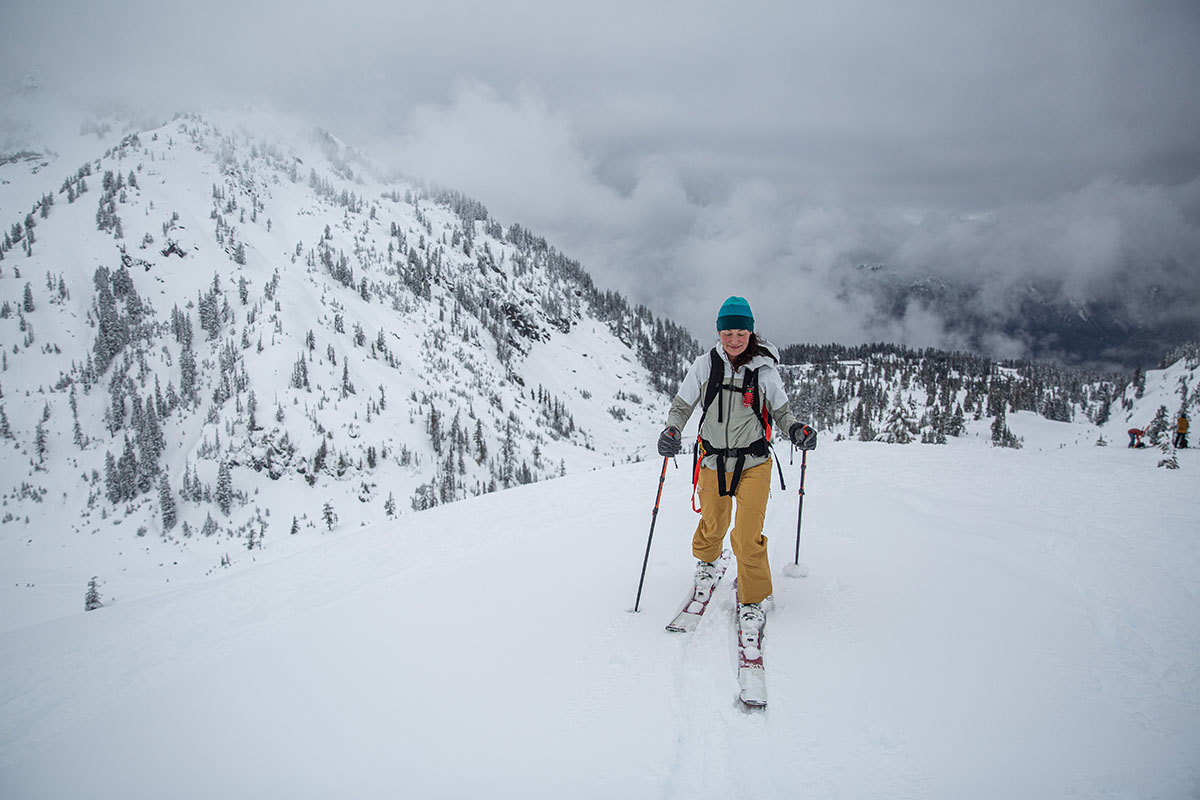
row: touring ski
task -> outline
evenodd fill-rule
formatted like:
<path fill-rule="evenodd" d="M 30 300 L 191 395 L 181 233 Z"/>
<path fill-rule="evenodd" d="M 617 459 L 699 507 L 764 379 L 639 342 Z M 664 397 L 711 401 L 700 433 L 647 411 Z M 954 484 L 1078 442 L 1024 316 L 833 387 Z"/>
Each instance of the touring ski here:
<path fill-rule="evenodd" d="M 765 669 L 762 650 L 763 634 L 765 627 L 765 619 L 760 629 L 743 629 L 737 603 L 735 602 L 734 609 L 738 643 L 738 672 L 739 696 L 742 703 L 749 708 L 764 708 L 767 704 Z"/>
<path fill-rule="evenodd" d="M 696 628 L 708 605 L 718 584 L 726 570 L 731 558 L 731 551 L 727 549 L 714 564 L 714 577 L 712 583 L 707 587 L 695 586 L 690 596 L 684 603 L 677 614 L 666 627 L 667 631 L 678 632 L 690 632 Z"/>

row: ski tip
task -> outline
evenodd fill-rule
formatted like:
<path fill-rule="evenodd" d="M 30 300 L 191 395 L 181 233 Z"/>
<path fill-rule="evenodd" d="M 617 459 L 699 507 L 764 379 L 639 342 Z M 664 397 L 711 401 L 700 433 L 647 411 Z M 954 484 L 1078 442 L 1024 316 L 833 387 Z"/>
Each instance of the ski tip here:
<path fill-rule="evenodd" d="M 684 633 L 693 631 L 697 627 L 699 620 L 699 616 L 682 613 L 665 626 L 666 631 Z"/>

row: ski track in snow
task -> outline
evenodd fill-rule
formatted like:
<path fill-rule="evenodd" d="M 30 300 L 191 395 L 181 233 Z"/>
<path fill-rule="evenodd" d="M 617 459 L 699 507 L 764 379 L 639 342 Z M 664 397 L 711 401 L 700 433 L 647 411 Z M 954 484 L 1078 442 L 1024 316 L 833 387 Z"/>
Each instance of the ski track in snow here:
<path fill-rule="evenodd" d="M 743 772 L 738 767 L 748 748 L 753 748 L 761 738 L 761 720 L 750 720 L 750 714 L 736 710 L 741 704 L 737 697 L 736 658 L 731 656 L 730 615 L 734 601 L 732 586 L 736 565 L 733 561 L 720 583 L 699 626 L 691 633 L 672 634 L 679 639 L 672 708 L 678 721 L 679 736 L 676 753 L 665 786 L 665 797 L 728 797 L 742 792 L 753 794 L 757 776 L 746 774 L 744 784 L 737 779 Z M 686 594 L 689 583 L 683 582 L 680 594 Z"/>
<path fill-rule="evenodd" d="M 681 635 L 672 707 L 680 730 L 675 755 L 664 786 L 664 798 L 715 798 L 738 797 L 773 798 L 841 796 L 829 775 L 838 771 L 834 765 L 849 756 L 859 768 L 842 778 L 862 786 L 866 794 L 852 796 L 927 797 L 929 785 L 906 746 L 903 734 L 875 721 L 835 744 L 805 733 L 809 719 L 804 696 L 815 686 L 805 679 L 804 658 L 772 657 L 774 641 L 809 642 L 806 627 L 822 625 L 833 634 L 842 633 L 852 644 L 854 607 L 847 587 L 835 581 L 822 588 L 814 611 L 789 607 L 788 591 L 800 586 L 780 577 L 768 611 L 768 623 L 764 636 L 764 657 L 767 668 L 768 708 L 748 710 L 738 698 L 735 576 L 737 561 L 733 561 L 697 631 Z M 786 540 L 778 523 L 772 531 L 780 541 Z M 803 644 L 793 652 L 807 652 Z"/>

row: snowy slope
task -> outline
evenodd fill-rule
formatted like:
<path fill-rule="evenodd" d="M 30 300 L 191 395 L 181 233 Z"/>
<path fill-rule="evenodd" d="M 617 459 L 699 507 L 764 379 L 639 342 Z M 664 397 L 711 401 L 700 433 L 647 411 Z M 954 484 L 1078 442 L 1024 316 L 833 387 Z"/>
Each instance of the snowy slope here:
<path fill-rule="evenodd" d="M 335 537 L 305 552 L 178 590 L 0 634 L 0 785 L 10 797 L 398 797 L 888 797 L 909 798 L 1190 797 L 1200 789 L 1200 548 L 1192 450 L 1180 453 L 1180 471 L 1155 469 L 1156 452 L 1090 445 L 997 450 L 966 438 L 940 448 L 825 441 L 808 461 L 802 547 L 809 578 L 782 576 L 795 542 L 797 461 L 767 515 L 777 593 L 766 637 L 770 708 L 747 715 L 737 703 L 728 583 L 695 635 L 671 635 L 662 630 L 690 581 L 687 469 L 670 469 L 639 614 L 631 613 L 660 461 L 621 466 L 483 496 Z"/>

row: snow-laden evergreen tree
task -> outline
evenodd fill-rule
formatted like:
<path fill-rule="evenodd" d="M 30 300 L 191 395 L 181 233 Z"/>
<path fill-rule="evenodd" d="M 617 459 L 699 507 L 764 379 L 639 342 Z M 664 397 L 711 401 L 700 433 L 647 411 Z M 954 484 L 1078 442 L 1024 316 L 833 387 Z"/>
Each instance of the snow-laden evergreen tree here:
<path fill-rule="evenodd" d="M 159 501 L 162 529 L 167 533 L 174 528 L 178 521 L 178 509 L 166 475 L 162 474 L 159 481 Z"/>
<path fill-rule="evenodd" d="M 309 389 L 309 381 L 306 361 L 302 352 L 298 357 L 293 368 L 290 384 L 292 388 L 301 389 Z"/>
<path fill-rule="evenodd" d="M 435 403 L 431 403 L 427 420 L 427 431 L 429 435 L 434 452 L 440 456 L 443 452 L 443 438 L 441 418 L 442 416 Z"/>
<path fill-rule="evenodd" d="M 501 485 L 508 489 L 513 484 L 517 468 L 515 461 L 516 452 L 515 425 L 510 411 L 510 417 L 506 420 L 501 450 L 500 479 Z"/>
<path fill-rule="evenodd" d="M 863 413 L 859 422 L 859 441 L 876 441 L 877 434 L 871 422 L 870 413 Z"/>
<path fill-rule="evenodd" d="M 486 440 L 482 425 L 482 420 L 477 418 L 473 441 L 474 447 L 474 458 L 477 464 L 484 464 L 487 460 L 488 454 Z"/>
<path fill-rule="evenodd" d="M 112 290 L 108 270 L 101 265 L 95 270 L 94 280 L 97 290 L 95 305 L 97 317 L 96 339 L 93 348 L 96 372 L 101 373 L 105 372 L 115 356 L 124 346 L 128 340 L 128 331 L 121 316 L 116 307 L 116 298 Z"/>
<path fill-rule="evenodd" d="M 961 404 L 956 404 L 955 412 L 947 428 L 946 433 L 951 436 L 958 437 L 963 435 L 966 429 L 966 425 L 963 407 Z"/>
<path fill-rule="evenodd" d="M 1003 406 L 1001 404 L 991 427 L 991 438 L 993 446 L 1020 449 L 1021 445 L 1020 439 L 1007 427 L 1006 414 Z"/>
<path fill-rule="evenodd" d="M 442 460 L 437 477 L 438 493 L 438 499 L 441 504 L 453 503 L 457 499 L 456 482 L 456 473 L 452 452 Z"/>
<path fill-rule="evenodd" d="M 8 417 L 4 407 L 1 403 L 0 405 L 0 438 L 9 439 L 13 439 L 14 438 Z"/>
<path fill-rule="evenodd" d="M 72 411 L 73 425 L 73 440 L 75 445 L 81 450 L 86 449 L 86 438 L 83 433 L 78 412 L 78 404 L 75 384 L 72 384 L 70 389 L 69 398 L 69 405 Z"/>
<path fill-rule="evenodd" d="M 1106 425 L 1111 416 L 1111 412 L 1113 396 L 1110 384 L 1105 382 L 1100 385 L 1096 399 L 1097 403 L 1096 409 L 1092 417 L 1094 424 L 1100 426 Z"/>
<path fill-rule="evenodd" d="M 436 507 L 439 503 L 437 488 L 434 479 L 418 486 L 414 491 L 410 499 L 410 504 L 414 511 L 422 511 Z"/>
<path fill-rule="evenodd" d="M 947 444 L 946 431 L 949 424 L 946 414 L 937 405 L 933 405 L 928 415 L 928 428 L 922 431 L 921 438 L 921 443 L 942 444 Z"/>
<path fill-rule="evenodd" d="M 180 377 L 179 395 L 181 402 L 190 407 L 198 403 L 197 366 L 195 354 L 190 346 L 185 346 L 179 357 Z"/>
<path fill-rule="evenodd" d="M 1152 446 L 1158 446 L 1162 444 L 1163 438 L 1171 428 L 1171 423 L 1168 410 L 1165 405 L 1160 405 L 1154 417 L 1146 430 L 1146 435 L 1149 442 Z M 1169 443 L 1169 435 L 1167 438 Z"/>
<path fill-rule="evenodd" d="M 89 581 L 85 595 L 85 611 L 91 611 L 102 607 L 103 603 L 99 589 L 99 582 L 98 577 L 94 576 Z"/>
<path fill-rule="evenodd" d="M 231 473 L 228 461 L 223 459 L 220 463 L 218 470 L 215 498 L 219 508 L 225 516 L 229 516 L 232 508 L 233 498 L 233 491 Z"/>
<path fill-rule="evenodd" d="M 1041 411 L 1042 415 L 1048 419 L 1061 422 L 1070 422 L 1073 416 L 1073 411 L 1071 403 L 1061 394 L 1055 392 L 1046 400 Z"/>
<path fill-rule="evenodd" d="M 117 460 L 117 472 L 121 500 L 132 500 L 138 495 L 138 485 L 139 465 L 132 439 L 127 433 L 124 437 L 124 447 L 121 455 Z"/>
<path fill-rule="evenodd" d="M 1164 438 L 1159 447 L 1164 457 L 1160 459 L 1157 465 L 1158 467 L 1173 470 L 1179 469 L 1179 466 L 1176 449 L 1168 438 Z"/>
<path fill-rule="evenodd" d="M 209 290 L 198 297 L 197 304 L 200 328 L 206 332 L 208 341 L 214 340 L 219 336 L 221 323 L 221 319 L 219 299 L 218 278 L 215 272 L 213 285 Z"/>
<path fill-rule="evenodd" d="M 888 416 L 883 429 L 879 436 L 880 440 L 888 443 L 907 444 L 916 438 L 919 428 L 915 412 L 909 401 L 902 399 L 898 388 L 892 404 L 888 412 Z"/>
<path fill-rule="evenodd" d="M 315 481 L 316 474 L 324 470 L 328 456 L 328 440 L 323 437 L 313 457 L 312 477 Z"/>
<path fill-rule="evenodd" d="M 44 425 L 44 421 L 39 421 L 36 426 L 34 443 L 35 447 L 35 453 L 37 457 L 37 465 L 40 469 L 45 463 L 45 459 L 48 449 L 48 434 Z"/>
<path fill-rule="evenodd" d="M 4 409 L 4 405 L 0 404 L 0 439 L 13 439 L 12 428 L 8 423 L 8 415 Z"/>
<path fill-rule="evenodd" d="M 170 328 L 177 343 L 186 348 L 191 348 L 193 341 L 194 333 L 190 317 L 179 309 L 177 305 L 172 309 L 171 315 Z"/>
<path fill-rule="evenodd" d="M 121 490 L 116 461 L 111 451 L 106 451 L 105 456 L 104 476 L 105 490 L 105 495 L 110 502 L 114 504 L 118 503 L 123 499 Z"/>

